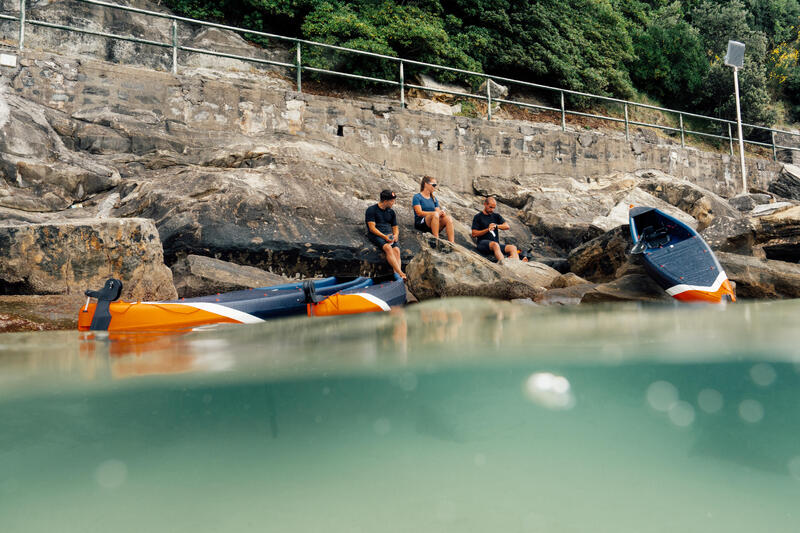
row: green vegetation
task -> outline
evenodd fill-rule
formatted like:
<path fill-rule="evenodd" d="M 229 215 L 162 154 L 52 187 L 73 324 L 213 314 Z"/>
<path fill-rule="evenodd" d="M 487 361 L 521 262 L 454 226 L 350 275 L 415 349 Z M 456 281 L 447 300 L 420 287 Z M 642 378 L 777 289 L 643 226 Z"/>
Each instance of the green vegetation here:
<path fill-rule="evenodd" d="M 248 28 L 383 54 L 603 95 L 625 98 L 643 95 L 679 109 L 729 119 L 733 118 L 732 71 L 723 61 L 729 39 L 746 43 L 745 64 L 739 75 L 744 121 L 768 126 L 777 120 L 800 120 L 800 0 L 549 0 L 317 0 L 166 0 L 171 9 L 186 16 L 219 21 Z M 304 49 L 304 61 L 311 65 L 389 79 L 397 79 L 397 64 L 337 52 Z M 475 84 L 476 80 L 461 76 L 460 81 Z M 788 116 L 777 116 L 776 109 L 784 110 Z"/>

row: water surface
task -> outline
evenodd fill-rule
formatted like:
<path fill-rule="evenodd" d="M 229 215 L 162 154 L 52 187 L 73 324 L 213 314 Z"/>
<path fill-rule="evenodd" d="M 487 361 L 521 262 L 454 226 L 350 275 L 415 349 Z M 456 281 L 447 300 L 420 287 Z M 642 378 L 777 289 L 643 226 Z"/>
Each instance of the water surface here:
<path fill-rule="evenodd" d="M 388 314 L 276 321 L 252 326 L 225 327 L 176 335 L 89 335 L 72 332 L 0 335 L 0 530 L 6 532 L 171 531 L 480 532 L 675 532 L 798 531 L 800 527 L 800 339 L 793 318 L 800 309 L 797 302 L 738 304 L 725 307 L 624 305 L 557 309 L 459 298 L 426 303 Z"/>

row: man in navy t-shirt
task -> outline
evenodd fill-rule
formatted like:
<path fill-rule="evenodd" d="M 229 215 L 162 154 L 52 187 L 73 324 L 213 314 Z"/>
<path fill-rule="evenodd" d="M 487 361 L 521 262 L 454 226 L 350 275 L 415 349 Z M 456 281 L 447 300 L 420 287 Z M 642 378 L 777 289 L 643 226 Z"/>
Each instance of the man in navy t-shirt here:
<path fill-rule="evenodd" d="M 513 259 L 519 259 L 519 255 L 516 246 L 509 244 L 500 245 L 499 240 L 499 230 L 507 230 L 511 228 L 502 216 L 495 212 L 496 206 L 496 200 L 491 197 L 487 197 L 484 201 L 484 206 L 483 210 L 474 216 L 471 228 L 472 237 L 477 240 L 477 247 L 479 252 L 484 255 L 489 255 L 493 254 L 500 263 L 504 259 L 503 252 Z"/>
<path fill-rule="evenodd" d="M 367 227 L 367 236 L 370 241 L 385 253 L 387 261 L 395 273 L 403 279 L 407 276 L 402 272 L 400 250 L 398 246 L 399 228 L 397 224 L 396 215 L 392 208 L 396 199 L 396 194 L 390 190 L 383 190 L 380 194 L 380 202 L 367 208 L 365 215 L 365 220 Z"/>

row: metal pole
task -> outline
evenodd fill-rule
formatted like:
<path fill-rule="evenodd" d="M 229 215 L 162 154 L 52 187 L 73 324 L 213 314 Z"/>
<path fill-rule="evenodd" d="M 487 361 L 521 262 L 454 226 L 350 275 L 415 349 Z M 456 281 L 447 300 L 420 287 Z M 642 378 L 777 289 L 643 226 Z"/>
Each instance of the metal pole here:
<path fill-rule="evenodd" d="M 684 148 L 685 146 L 684 127 L 682 114 L 679 113 L 679 119 L 681 135 L 681 147 Z"/>
<path fill-rule="evenodd" d="M 740 161 L 743 187 L 743 193 L 747 194 L 746 174 L 744 149 L 741 120 L 738 75 L 738 67 L 734 67 L 734 79 L 736 103 L 737 123 L 739 142 Z"/>
<path fill-rule="evenodd" d="M 777 161 L 776 143 L 775 140 L 775 131 L 771 129 L 772 150 L 773 152 L 773 161 Z"/>
<path fill-rule="evenodd" d="M 24 36 L 25 14 L 25 0 L 20 0 L 20 9 L 19 30 L 19 34 L 18 47 L 21 52 L 24 47 Z"/>
<path fill-rule="evenodd" d="M 730 153 L 731 157 L 733 154 L 733 142 L 732 131 L 730 123 L 728 123 L 728 133 L 729 137 Z"/>
<path fill-rule="evenodd" d="M 491 99 L 491 81 L 488 77 L 486 80 L 487 92 L 487 116 L 489 121 L 492 117 L 491 112 L 491 104 L 492 106 Z"/>
<path fill-rule="evenodd" d="M 301 45 L 298 41 L 297 46 L 296 69 L 297 70 L 296 77 L 297 91 L 302 93 L 301 70 L 302 72 L 301 55 Z"/>
<path fill-rule="evenodd" d="M 401 109 L 405 109 L 404 83 L 404 63 L 400 60 L 400 72 L 399 70 L 400 78 L 400 95 Z"/>
<path fill-rule="evenodd" d="M 627 101 L 624 106 L 625 126 L 625 132 L 626 140 L 629 140 L 629 123 L 628 106 Z M 563 111 L 563 107 L 562 105 L 562 109 Z"/>
<path fill-rule="evenodd" d="M 560 91 L 561 112 L 562 114 L 561 121 L 562 127 L 562 131 L 565 131 L 565 106 L 564 95 L 563 91 Z"/>
<path fill-rule="evenodd" d="M 178 40 L 177 25 L 177 21 L 173 19 L 172 22 L 172 49 L 173 53 L 172 66 L 172 71 L 175 76 L 177 73 L 177 66 Z"/>

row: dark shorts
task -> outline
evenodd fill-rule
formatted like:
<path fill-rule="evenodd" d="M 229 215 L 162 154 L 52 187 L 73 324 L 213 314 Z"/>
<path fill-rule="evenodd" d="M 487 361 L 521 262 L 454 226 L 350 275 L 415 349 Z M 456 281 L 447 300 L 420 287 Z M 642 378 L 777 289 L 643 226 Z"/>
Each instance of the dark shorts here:
<path fill-rule="evenodd" d="M 419 231 L 426 232 L 430 232 L 431 228 L 429 227 L 425 221 L 424 217 L 420 218 L 415 218 L 415 220 L 414 227 Z"/>
<path fill-rule="evenodd" d="M 368 233 L 367 237 L 371 243 L 377 247 L 382 250 L 383 246 L 389 242 L 382 238 L 372 233 Z M 392 242 L 392 247 L 398 247 L 397 242 Z"/>
<path fill-rule="evenodd" d="M 483 239 L 485 240 L 480 240 L 477 244 L 477 248 L 480 253 L 484 255 L 493 255 L 492 250 L 491 252 L 490 243 L 494 241 L 487 239 Z M 506 243 L 498 243 L 501 248 L 501 252 L 505 255 L 505 249 L 508 244 Z"/>

